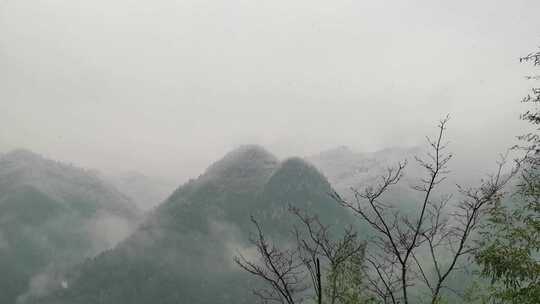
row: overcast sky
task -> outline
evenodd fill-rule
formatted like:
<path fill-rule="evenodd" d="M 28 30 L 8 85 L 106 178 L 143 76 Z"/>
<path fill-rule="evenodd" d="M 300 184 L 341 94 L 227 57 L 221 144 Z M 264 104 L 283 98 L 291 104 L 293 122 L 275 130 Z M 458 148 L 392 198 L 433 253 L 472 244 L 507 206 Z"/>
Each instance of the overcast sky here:
<path fill-rule="evenodd" d="M 279 156 L 307 155 L 338 145 L 347 145 L 361 151 L 371 151 L 390 146 L 410 146 L 423 143 L 424 136 L 432 134 L 437 120 L 448 113 L 452 116 L 448 135 L 462 159 L 492 158 L 512 142 L 525 125 L 517 119 L 523 107 L 518 101 L 530 85 L 524 77 L 533 67 L 518 64 L 518 58 L 540 46 L 540 1 L 468 1 L 255 0 L 0 0 L 0 152 L 22 146 L 53 158 L 103 170 L 132 170 L 179 179 L 198 174 L 211 162 L 236 146 L 246 143 L 260 143 Z"/>

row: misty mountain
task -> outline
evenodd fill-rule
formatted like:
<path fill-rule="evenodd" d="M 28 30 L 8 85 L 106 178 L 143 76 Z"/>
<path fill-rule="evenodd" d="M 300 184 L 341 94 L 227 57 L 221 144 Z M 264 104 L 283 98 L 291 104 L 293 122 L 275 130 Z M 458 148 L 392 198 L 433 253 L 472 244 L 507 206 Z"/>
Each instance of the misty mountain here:
<path fill-rule="evenodd" d="M 137 206 L 141 210 L 148 210 L 156 206 L 164 201 L 177 186 L 170 180 L 148 176 L 139 172 L 132 171 L 116 174 L 104 175 L 102 177 L 111 183 L 124 194 L 128 196 Z"/>
<path fill-rule="evenodd" d="M 343 197 L 351 202 L 355 201 L 353 189 L 361 191 L 366 187 L 377 185 L 380 181 L 380 177 L 385 174 L 388 167 L 395 167 L 398 163 L 406 161 L 407 165 L 404 171 L 404 175 L 400 183 L 392 186 L 382 197 L 385 202 L 396 203 L 402 211 L 411 212 L 415 211 L 415 202 L 419 200 L 422 194 L 417 191 L 412 190 L 412 186 L 417 185 L 421 177 L 425 174 L 415 161 L 415 156 L 424 156 L 425 151 L 418 147 L 404 148 L 389 148 L 374 152 L 367 153 L 357 152 L 345 146 L 342 146 L 305 158 L 310 162 L 314 164 L 328 179 L 334 189 Z"/>
<path fill-rule="evenodd" d="M 350 187 L 360 189 L 364 186 L 371 184 L 390 166 L 396 166 L 399 162 L 408 161 L 409 165 L 406 170 L 406 179 L 411 180 L 420 176 L 421 172 L 415 167 L 414 160 L 414 156 L 422 154 L 422 150 L 418 147 L 408 148 L 389 148 L 375 152 L 367 153 L 357 152 L 345 146 L 341 146 L 336 148 L 324 151 L 316 155 L 307 157 L 307 160 L 314 164 L 324 174 L 335 189 L 342 194 L 346 195 L 350 193 Z"/>
<path fill-rule="evenodd" d="M 72 271 L 66 279 L 64 288 L 59 288 L 53 295 L 36 302 L 61 304 L 96 303 L 184 303 L 188 304 L 253 303 L 254 299 L 250 289 L 256 282 L 233 263 L 233 257 L 239 253 L 249 256 L 254 251 L 247 239 L 253 227 L 249 220 L 251 215 L 259 219 L 266 233 L 276 239 L 285 239 L 293 221 L 287 209 L 291 205 L 319 214 L 322 222 L 343 225 L 353 221 L 351 215 L 332 201 L 328 194 L 332 191 L 331 185 L 317 169 L 302 159 L 292 158 L 282 162 L 259 146 L 245 146 L 231 152 L 208 168 L 203 174 L 180 187 L 162 204 L 152 212 L 134 234 L 114 248 L 88 260 Z"/>
<path fill-rule="evenodd" d="M 17 150 L 0 156 L 0 267 L 2 274 L 0 281 L 0 303 L 9 303 L 22 302 L 28 297 L 41 295 L 47 292 L 50 287 L 61 283 L 63 271 L 71 266 L 112 246 L 125 237 L 134 229 L 139 217 L 138 210 L 128 197 L 122 194 L 114 187 L 100 179 L 94 172 L 50 160 L 26 150 Z"/>
<path fill-rule="evenodd" d="M 383 194 L 382 201 L 397 206 L 400 212 L 414 216 L 418 216 L 418 203 L 423 199 L 423 193 L 414 190 L 410 187 L 418 184 L 420 179 L 425 175 L 425 171 L 416 163 L 415 157 L 426 158 L 425 150 L 419 147 L 405 148 L 391 148 L 369 153 L 357 152 L 345 146 L 341 146 L 306 158 L 311 162 L 326 176 L 334 188 L 345 198 L 351 201 L 355 201 L 354 194 L 351 188 L 361 191 L 365 187 L 376 184 L 378 180 L 388 167 L 395 167 L 398 162 L 407 161 L 407 165 L 404 171 L 404 175 L 399 183 L 390 187 L 387 193 Z M 467 270 L 456 271 L 449 276 L 447 285 L 451 290 L 463 293 L 474 281 L 473 272 L 478 269 L 477 265 L 468 265 Z M 438 184 L 434 192 L 434 198 L 436 199 L 445 194 L 454 194 L 457 199 L 461 198 L 456 192 L 456 186 L 450 182 Z M 457 303 L 463 300 L 451 291 L 444 291 L 445 297 Z M 422 299 L 422 295 L 417 287 L 411 287 L 411 296 Z M 430 263 L 423 269 L 431 275 L 435 276 L 435 270 Z M 370 229 L 366 225 L 361 228 L 365 235 L 370 235 Z M 421 257 L 429 261 L 429 252 L 423 252 Z M 441 258 L 442 263 L 445 267 L 451 261 Z M 451 208 L 456 201 L 451 201 L 448 207 Z M 461 174 L 460 179 L 467 178 L 466 174 Z M 508 189 L 516 186 L 511 182 Z M 451 212 L 452 208 L 446 211 Z M 505 198 L 506 202 L 510 198 Z"/>

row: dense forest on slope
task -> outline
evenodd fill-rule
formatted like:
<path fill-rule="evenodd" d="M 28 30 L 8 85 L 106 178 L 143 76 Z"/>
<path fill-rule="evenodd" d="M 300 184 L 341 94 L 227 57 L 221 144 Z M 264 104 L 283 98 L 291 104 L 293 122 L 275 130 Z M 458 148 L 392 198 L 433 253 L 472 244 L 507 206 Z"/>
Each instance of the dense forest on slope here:
<path fill-rule="evenodd" d="M 254 231 L 251 215 L 258 220 L 266 235 L 279 244 L 286 245 L 294 241 L 291 232 L 299 219 L 290 213 L 291 206 L 318 216 L 323 223 L 332 226 L 336 236 L 351 223 L 362 240 L 370 239 L 374 234 L 365 223 L 331 197 L 335 190 L 351 199 L 351 188 L 360 189 L 373 183 L 387 167 L 403 159 L 411 159 L 420 149 L 389 149 L 374 153 L 357 153 L 343 146 L 305 159 L 292 158 L 281 161 L 261 147 L 249 145 L 238 148 L 210 166 L 203 174 L 179 187 L 163 202 L 142 217 L 130 198 L 102 179 L 99 174 L 49 160 L 28 151 L 21 150 L 4 155 L 0 163 L 0 186 L 3 191 L 0 206 L 3 215 L 0 225 L 0 262 L 11 275 L 11 279 L 2 281 L 4 299 L 26 303 L 61 304 L 68 303 L 251 303 L 256 300 L 251 290 L 262 287 L 260 280 L 255 280 L 236 265 L 232 259 L 239 255 L 256 258 L 255 249 L 250 241 Z M 385 194 L 385 200 L 399 202 L 398 209 L 405 214 L 414 214 L 418 197 L 409 185 L 421 174 L 412 165 L 403 184 Z M 475 278 L 472 274 L 475 265 L 466 272 L 458 272 L 449 277 L 448 286 L 461 293 L 467 291 Z M 415 287 L 411 289 L 411 298 L 422 298 L 421 290 Z M 447 299 L 458 300 L 456 294 L 445 292 Z M 151 188 L 151 183 L 144 183 L 134 188 Z M 428 259 L 428 251 L 419 254 L 421 259 Z M 435 276 L 434 269 L 426 268 L 428 275 Z"/>
<path fill-rule="evenodd" d="M 239 252 L 249 253 L 252 249 L 248 243 L 249 233 L 253 228 L 249 220 L 251 215 L 260 218 L 269 234 L 276 238 L 284 238 L 290 229 L 291 216 L 287 211 L 289 204 L 320 214 L 322 221 L 343 225 L 352 221 L 351 215 L 334 203 L 328 195 L 333 190 L 327 180 L 311 165 L 300 159 L 291 159 L 280 162 L 268 152 L 258 146 L 244 146 L 228 154 L 221 160 L 211 165 L 204 174 L 180 187 L 161 205 L 154 210 L 135 233 L 115 248 L 85 262 L 67 278 L 69 288 L 62 289 L 38 303 L 211 303 L 250 303 L 254 300 L 249 287 L 258 284 L 233 264 L 233 257 Z"/>
<path fill-rule="evenodd" d="M 0 156 L 0 266 L 2 273 L 0 280 L 0 303 L 14 303 L 30 297 L 43 295 L 56 286 L 60 286 L 63 280 L 63 272 L 71 266 L 112 247 L 131 232 L 138 222 L 140 215 L 135 205 L 115 188 L 99 178 L 92 172 L 50 160 L 26 150 L 17 150 Z"/>

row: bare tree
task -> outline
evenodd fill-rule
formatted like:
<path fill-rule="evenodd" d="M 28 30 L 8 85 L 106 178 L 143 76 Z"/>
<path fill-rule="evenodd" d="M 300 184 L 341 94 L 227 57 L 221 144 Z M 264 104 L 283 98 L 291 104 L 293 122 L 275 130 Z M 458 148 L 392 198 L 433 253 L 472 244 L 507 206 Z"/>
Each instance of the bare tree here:
<path fill-rule="evenodd" d="M 344 292 L 337 277 L 326 284 L 328 292 L 324 293 L 322 272 L 329 273 L 336 270 L 351 258 L 363 253 L 364 244 L 358 240 L 357 234 L 350 228 L 346 229 L 340 238 L 335 239 L 330 231 L 330 226 L 322 223 L 317 216 L 312 216 L 297 208 L 289 207 L 289 211 L 299 219 L 300 226 L 295 225 L 291 234 L 294 244 L 280 246 L 269 241 L 263 232 L 261 226 L 254 217 L 250 218 L 258 231 L 249 239 L 257 251 L 258 257 L 255 261 L 249 260 L 243 255 L 239 253 L 234 259 L 239 266 L 248 272 L 260 278 L 268 284 L 266 288 L 253 290 L 263 303 L 284 303 L 289 304 L 302 303 L 309 299 L 314 299 L 320 304 L 324 302 L 332 304 L 340 303 L 340 298 L 344 297 Z"/>
<path fill-rule="evenodd" d="M 339 238 L 331 235 L 330 226 L 323 224 L 317 216 L 311 216 L 306 212 L 294 207 L 288 208 L 299 220 L 306 232 L 302 233 L 300 229 L 295 225 L 294 230 L 296 238 L 299 252 L 302 260 L 311 277 L 317 299 L 322 302 L 323 296 L 323 291 L 321 285 L 321 275 L 319 262 L 322 258 L 326 265 L 329 280 L 326 284 L 328 292 L 326 296 L 327 303 L 332 304 L 338 303 L 344 296 L 344 291 L 340 288 L 343 284 L 339 280 L 339 273 L 341 266 L 354 256 L 360 253 L 363 255 L 364 243 L 359 241 L 357 234 L 351 226 L 344 229 L 343 235 Z"/>
<path fill-rule="evenodd" d="M 427 159 L 415 158 L 427 174 L 413 189 L 422 193 L 422 198 L 419 204 L 419 210 L 415 216 L 408 216 L 396 209 L 397 201 L 392 204 L 384 202 L 382 197 L 391 187 L 400 182 L 406 163 L 400 163 L 394 168 L 389 168 L 376 186 L 367 187 L 361 191 L 353 189 L 355 200 L 351 202 L 345 199 L 337 193 L 333 194 L 334 199 L 341 205 L 351 209 L 373 228 L 375 235 L 369 242 L 366 257 L 367 264 L 370 268 L 367 275 L 371 291 L 384 303 L 400 303 L 407 304 L 411 302 L 409 291 L 411 286 L 421 283 L 428 289 L 429 302 L 436 303 L 440 300 L 441 290 L 449 287 L 444 284 L 452 272 L 458 269 L 458 264 L 462 258 L 476 249 L 471 237 L 477 228 L 481 218 L 489 207 L 501 197 L 503 188 L 517 170 L 518 164 L 508 174 L 503 174 L 506 157 L 502 157 L 496 173 L 485 180 L 476 188 L 457 187 L 461 198 L 458 204 L 451 210 L 447 210 L 451 196 L 447 195 L 436 200 L 434 191 L 441 182 L 446 179 L 449 172 L 447 166 L 453 154 L 446 152 L 447 146 L 444 142 L 444 136 L 448 120 L 448 116 L 438 124 L 438 136 L 434 139 L 427 138 L 430 149 Z M 429 267 L 419 257 L 419 253 L 429 252 Z M 435 275 L 427 272 L 428 267 L 434 269 Z"/>
<path fill-rule="evenodd" d="M 259 260 L 255 261 L 251 261 L 240 254 L 233 259 L 239 266 L 248 272 L 264 280 L 269 286 L 269 288 L 254 290 L 254 293 L 261 299 L 263 303 L 269 303 L 273 302 L 290 304 L 301 303 L 303 300 L 302 293 L 310 287 L 306 283 L 304 265 L 297 250 L 293 248 L 286 249 L 282 249 L 269 242 L 263 232 L 260 225 L 254 217 L 250 217 L 257 230 L 256 235 L 252 236 L 250 240 L 257 250 Z"/>

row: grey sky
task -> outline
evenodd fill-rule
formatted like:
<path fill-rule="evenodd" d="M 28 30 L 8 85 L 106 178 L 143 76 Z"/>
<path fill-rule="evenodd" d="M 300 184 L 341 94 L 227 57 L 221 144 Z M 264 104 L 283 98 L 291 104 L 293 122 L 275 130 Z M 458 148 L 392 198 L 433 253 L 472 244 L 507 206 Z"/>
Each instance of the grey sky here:
<path fill-rule="evenodd" d="M 523 107 L 517 102 L 530 85 L 523 77 L 532 68 L 519 65 L 517 58 L 540 45 L 540 1 L 491 1 L 229 0 L 91 0 L 0 0 L 0 151 L 25 147 L 54 158 L 100 169 L 133 170 L 181 179 L 198 173 L 211 162 L 231 148 L 244 143 L 260 143 L 280 156 L 309 154 L 338 145 L 349 145 L 358 150 L 370 151 L 389 146 L 407 146 L 422 143 L 425 135 L 432 133 L 437 119 L 450 112 L 452 118 L 449 135 L 462 159 L 492 159 L 524 128 L 517 118 Z"/>

